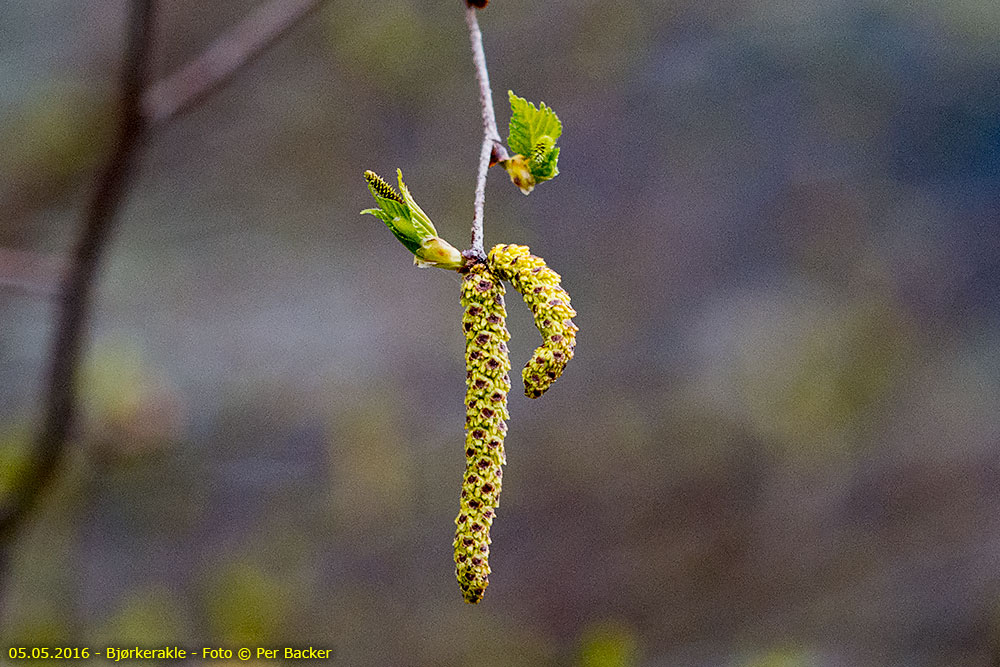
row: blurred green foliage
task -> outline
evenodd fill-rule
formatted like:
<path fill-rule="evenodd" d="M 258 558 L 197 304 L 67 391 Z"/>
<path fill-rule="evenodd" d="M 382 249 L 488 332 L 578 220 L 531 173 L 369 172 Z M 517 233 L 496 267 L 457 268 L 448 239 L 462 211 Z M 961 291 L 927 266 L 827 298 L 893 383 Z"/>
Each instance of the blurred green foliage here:
<path fill-rule="evenodd" d="M 122 600 L 114 614 L 107 619 L 103 627 L 95 633 L 94 638 L 104 646 L 137 646 L 150 647 L 183 645 L 191 635 L 191 625 L 187 617 L 187 604 L 164 587 L 152 587 L 132 591 Z"/>
<path fill-rule="evenodd" d="M 8 205 L 8 211 L 22 214 L 41 204 L 48 204 L 57 199 L 60 191 L 72 186 L 96 164 L 108 140 L 112 123 L 107 102 L 101 94 L 101 88 L 96 89 L 78 81 L 65 78 L 39 82 L 33 86 L 24 99 L 19 100 L 14 109 L 0 126 L 0 144 L 5 148 L 0 153 L 0 191 Z M 18 239 L 17 235 L 5 230 L 5 235 Z"/>
<path fill-rule="evenodd" d="M 78 379 L 80 404 L 90 423 L 90 429 L 96 436 L 92 445 L 92 453 L 99 458 L 117 458 L 123 461 L 130 459 L 137 460 L 169 447 L 180 431 L 182 415 L 181 406 L 169 381 L 162 372 L 152 367 L 139 342 L 131 339 L 112 339 L 96 341 L 88 356 Z"/>
<path fill-rule="evenodd" d="M 633 633 L 626 626 L 619 624 L 604 623 L 587 630 L 581 641 L 581 667 L 628 667 L 638 664 L 635 638 Z"/>
<path fill-rule="evenodd" d="M 21 475 L 31 464 L 31 430 L 29 424 L 9 424 L 0 431 L 0 485 L 0 501 L 17 488 L 17 484 Z"/>
<path fill-rule="evenodd" d="M 346 72 L 362 80 L 366 86 L 372 86 L 395 103 L 427 103 L 427 98 L 440 100 L 433 88 L 435 79 L 445 74 L 427 62 L 442 52 L 465 58 L 464 45 L 440 43 L 441 22 L 450 12 L 420 6 L 404 0 L 390 0 L 373 5 L 358 3 L 342 3 L 329 7 L 325 19 L 329 35 L 329 45 L 337 55 Z M 447 99 L 439 103 L 442 110 L 448 107 Z"/>
<path fill-rule="evenodd" d="M 1 139 L 9 149 L 4 152 L 0 168 L 5 172 L 22 171 L 25 182 L 54 180 L 60 182 L 75 176 L 92 165 L 107 138 L 110 124 L 106 106 L 90 91 L 73 82 L 49 81 L 39 85 L 19 111 L 19 115 L 6 128 L 8 134 Z"/>
<path fill-rule="evenodd" d="M 331 433 L 331 444 L 336 443 L 335 455 L 330 458 L 329 510 L 340 531 L 355 538 L 361 533 L 377 534 L 382 530 L 398 529 L 408 521 L 408 512 L 414 501 L 414 464 L 405 445 L 406 437 L 389 387 L 380 392 L 366 392 L 362 401 L 354 403 L 349 409 L 339 411 Z"/>
<path fill-rule="evenodd" d="M 767 441 L 785 448 L 790 456 L 823 457 L 840 454 L 843 448 L 854 449 L 861 428 L 879 420 L 884 399 L 895 383 L 903 380 L 915 344 L 904 320 L 886 304 L 861 302 L 834 309 L 823 303 L 810 304 L 817 307 L 778 314 L 779 331 L 772 328 L 760 332 L 760 340 L 744 348 L 745 356 L 739 365 L 740 390 L 754 424 Z"/>
<path fill-rule="evenodd" d="M 222 565 L 212 577 L 212 582 L 207 586 L 206 605 L 212 627 L 213 636 L 224 645 L 241 645 L 270 646 L 282 639 L 281 633 L 284 624 L 295 604 L 292 590 L 250 562 L 236 561 Z"/>
<path fill-rule="evenodd" d="M 746 667 L 809 667 L 815 663 L 809 659 L 807 655 L 801 651 L 789 649 L 777 649 L 754 658 L 745 663 Z"/>

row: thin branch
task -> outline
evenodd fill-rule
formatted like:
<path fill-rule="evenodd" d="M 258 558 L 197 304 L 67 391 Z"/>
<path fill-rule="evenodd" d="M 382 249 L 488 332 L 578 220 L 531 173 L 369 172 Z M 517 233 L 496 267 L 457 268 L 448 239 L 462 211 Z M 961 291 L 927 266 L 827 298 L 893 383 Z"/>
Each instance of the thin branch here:
<path fill-rule="evenodd" d="M 482 39 L 482 34 L 478 24 L 476 7 L 468 6 L 466 13 L 466 20 L 469 30 L 477 81 L 479 85 L 482 110 L 482 116 L 485 138 L 490 139 L 502 145 L 496 122 L 488 73 Z"/>
<path fill-rule="evenodd" d="M 466 11 L 466 20 L 469 31 L 476 77 L 479 87 L 484 135 L 479 160 L 474 205 L 474 217 L 472 227 L 471 248 L 464 254 L 471 259 L 484 259 L 483 228 L 486 177 L 489 166 L 509 157 L 498 132 L 481 33 L 478 23 L 476 6 L 468 4 Z"/>
<path fill-rule="evenodd" d="M 228 32 L 214 42 L 200 55 L 170 75 L 154 84 L 143 96 L 143 111 L 151 126 L 157 126 L 182 114 L 226 82 L 243 67 L 252 61 L 289 29 L 298 23 L 321 5 L 322 0 L 273 0 L 254 11 Z"/>
<path fill-rule="evenodd" d="M 116 216 L 122 204 L 145 126 L 141 108 L 141 99 L 149 58 L 153 19 L 153 0 L 132 0 L 120 91 L 117 132 L 113 149 L 98 177 L 96 186 L 86 211 L 81 231 L 62 282 L 55 330 L 50 345 L 50 360 L 42 426 L 34 444 L 33 461 L 0 515 L 0 544 L 6 553 L 16 532 L 26 520 L 60 461 L 75 418 L 75 388 L 96 276 L 106 250 Z"/>

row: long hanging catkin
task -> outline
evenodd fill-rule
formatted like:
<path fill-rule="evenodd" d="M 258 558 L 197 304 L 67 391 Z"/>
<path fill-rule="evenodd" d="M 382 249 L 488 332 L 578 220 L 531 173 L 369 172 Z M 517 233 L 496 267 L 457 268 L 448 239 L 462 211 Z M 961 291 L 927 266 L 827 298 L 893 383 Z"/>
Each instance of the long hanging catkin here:
<path fill-rule="evenodd" d="M 488 585 L 490 530 L 498 505 L 503 465 L 505 461 L 503 441 L 507 428 L 504 420 L 509 418 L 507 398 L 510 389 L 508 349 L 506 343 L 510 337 L 505 325 L 504 286 L 482 263 L 472 266 L 463 278 L 461 297 L 465 311 L 463 325 L 466 339 L 467 392 L 466 397 L 466 470 L 461 494 L 460 511 L 456 519 L 455 553 L 456 575 L 466 603 L 479 603 Z"/>
<path fill-rule="evenodd" d="M 537 348 L 522 372 L 526 397 L 539 398 L 562 373 L 565 366 L 573 356 L 578 328 L 571 319 L 577 312 L 571 307 L 569 294 L 560 286 L 560 276 L 546 265 L 543 259 L 531 254 L 528 246 L 500 244 L 491 249 L 488 256 L 488 266 L 494 274 L 511 282 L 532 310 L 535 323 L 543 338 L 543 344 Z"/>

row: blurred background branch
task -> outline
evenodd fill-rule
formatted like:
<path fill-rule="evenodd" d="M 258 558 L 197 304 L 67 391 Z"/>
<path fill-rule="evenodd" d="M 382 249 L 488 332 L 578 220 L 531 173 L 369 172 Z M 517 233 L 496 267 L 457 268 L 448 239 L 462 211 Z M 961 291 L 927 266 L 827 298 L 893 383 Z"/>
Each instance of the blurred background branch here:
<path fill-rule="evenodd" d="M 118 125 L 113 149 L 97 179 L 72 256 L 65 267 L 58 256 L 0 248 L 0 285 L 31 293 L 58 297 L 57 321 L 52 339 L 42 425 L 34 445 L 33 460 L 4 506 L 0 508 L 0 600 L 10 551 L 20 528 L 24 525 L 62 459 L 76 415 L 76 388 L 95 283 L 112 236 L 114 221 L 124 200 L 144 134 L 186 112 L 225 83 L 288 30 L 320 6 L 322 0 L 275 0 L 257 9 L 196 58 L 170 76 L 147 88 L 145 84 L 150 55 L 154 0 L 135 0 L 132 5 L 119 100 Z M 66 271 L 61 281 L 56 280 L 61 270 Z"/>
<path fill-rule="evenodd" d="M 50 362 L 41 428 L 36 439 L 33 463 L 25 471 L 0 517 L 0 578 L 4 578 L 10 549 L 19 529 L 26 521 L 61 460 L 67 439 L 74 422 L 77 378 L 95 282 L 113 230 L 114 221 L 124 199 L 145 126 L 141 102 L 150 57 L 152 28 L 154 19 L 153 0 L 134 0 L 131 9 L 120 90 L 117 130 L 114 147 L 100 174 L 84 217 L 78 240 L 61 286 L 56 323 L 50 349 Z"/>
<path fill-rule="evenodd" d="M 254 11 L 231 30 L 208 47 L 203 53 L 175 72 L 151 86 L 143 96 L 143 112 L 151 126 L 156 126 L 186 112 L 200 100 L 228 81 L 236 72 L 251 62 L 290 28 L 321 6 L 321 0 L 273 0 Z"/>
<path fill-rule="evenodd" d="M 258 8 L 189 62 L 172 73 L 148 87 L 142 96 L 141 109 L 148 127 L 155 128 L 186 113 L 200 101 L 226 83 L 241 69 L 253 61 L 284 34 L 320 7 L 323 0 L 274 0 Z M 25 294 L 52 297 L 59 293 L 63 262 L 60 257 L 22 249 L 0 248 L 0 289 L 18 291 Z"/>

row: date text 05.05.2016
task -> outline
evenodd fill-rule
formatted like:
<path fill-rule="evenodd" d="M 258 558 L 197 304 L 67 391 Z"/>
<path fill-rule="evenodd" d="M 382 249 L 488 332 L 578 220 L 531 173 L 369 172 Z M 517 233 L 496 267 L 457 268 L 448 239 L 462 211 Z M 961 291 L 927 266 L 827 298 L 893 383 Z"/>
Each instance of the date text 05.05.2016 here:
<path fill-rule="evenodd" d="M 271 648 L 257 647 L 253 649 L 245 647 L 235 649 L 208 647 L 193 650 L 175 647 L 139 648 L 141 647 L 93 649 L 89 647 L 10 647 L 7 652 L 9 660 L 84 660 L 92 658 L 102 658 L 115 662 L 126 660 L 182 660 L 188 658 L 200 658 L 204 660 L 230 660 L 236 657 L 243 661 L 253 658 L 260 660 L 329 660 L 333 649 L 322 649 L 313 647 L 301 648 Z"/>

